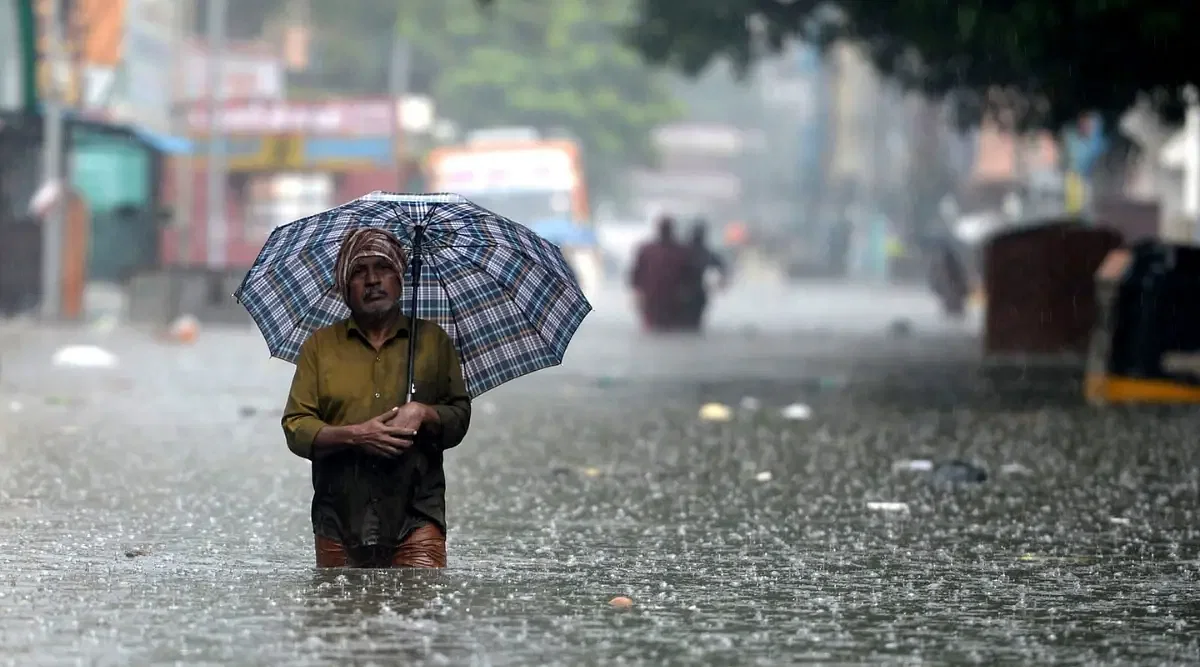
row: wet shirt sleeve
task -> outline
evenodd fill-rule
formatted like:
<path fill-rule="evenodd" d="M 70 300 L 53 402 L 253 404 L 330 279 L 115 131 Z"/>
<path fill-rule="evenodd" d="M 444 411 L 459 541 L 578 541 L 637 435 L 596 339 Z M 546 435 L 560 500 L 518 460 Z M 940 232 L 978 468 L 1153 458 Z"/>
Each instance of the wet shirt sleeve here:
<path fill-rule="evenodd" d="M 318 432 L 327 425 L 319 416 L 319 375 L 315 337 L 310 337 L 301 347 L 289 394 L 282 419 L 282 425 L 289 449 L 296 455 L 306 459 L 311 459 L 313 443 Z"/>
<path fill-rule="evenodd" d="M 469 428 L 471 413 L 471 400 L 466 388 L 460 361 L 452 339 L 443 331 L 440 336 L 438 353 L 441 360 L 440 371 L 443 375 L 439 384 L 442 388 L 437 404 L 432 407 L 438 413 L 440 423 L 436 433 L 437 443 L 442 449 L 452 448 L 460 444 L 465 437 Z"/>

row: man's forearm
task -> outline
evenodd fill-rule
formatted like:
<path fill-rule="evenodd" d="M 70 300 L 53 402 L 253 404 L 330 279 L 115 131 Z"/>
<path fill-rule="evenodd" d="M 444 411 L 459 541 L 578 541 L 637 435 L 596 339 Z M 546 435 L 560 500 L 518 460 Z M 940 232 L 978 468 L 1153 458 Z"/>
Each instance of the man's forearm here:
<path fill-rule="evenodd" d="M 325 426 L 318 431 L 313 439 L 312 450 L 312 458 L 317 458 L 357 445 L 357 425 L 349 426 Z"/>

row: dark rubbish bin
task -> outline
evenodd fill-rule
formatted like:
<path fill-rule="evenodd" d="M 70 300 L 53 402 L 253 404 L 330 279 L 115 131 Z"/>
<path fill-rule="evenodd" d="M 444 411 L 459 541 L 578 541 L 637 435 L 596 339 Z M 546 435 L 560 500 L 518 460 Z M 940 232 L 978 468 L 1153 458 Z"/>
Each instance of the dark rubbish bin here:
<path fill-rule="evenodd" d="M 983 249 L 983 281 L 987 296 L 984 335 L 984 352 L 989 355 L 1039 355 L 1067 353 L 1082 356 L 1086 350 L 1095 319 L 1094 274 L 1108 253 L 1121 245 L 1121 236 L 1112 230 L 1091 227 L 1069 220 L 1030 224 L 996 235 Z"/>
<path fill-rule="evenodd" d="M 1098 403 L 1128 402 L 1200 403 L 1200 310 L 1195 307 L 1200 301 L 1200 248 L 1146 241 L 1108 259 L 1097 275 L 1097 299 L 1103 312 L 1094 334 L 1085 388 L 1088 399 Z"/>

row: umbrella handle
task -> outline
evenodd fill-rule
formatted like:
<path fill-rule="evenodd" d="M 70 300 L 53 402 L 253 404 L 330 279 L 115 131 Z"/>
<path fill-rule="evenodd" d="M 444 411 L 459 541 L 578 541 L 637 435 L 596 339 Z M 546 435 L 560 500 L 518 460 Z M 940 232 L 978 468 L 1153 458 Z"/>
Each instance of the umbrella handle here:
<path fill-rule="evenodd" d="M 417 225 L 414 229 L 414 234 L 410 260 L 410 264 L 412 268 L 412 292 L 410 314 L 407 369 L 405 391 L 405 403 L 412 402 L 415 391 L 415 369 L 418 328 L 418 320 L 417 316 L 419 279 L 421 272 L 421 245 L 423 240 L 424 230 L 424 225 Z"/>

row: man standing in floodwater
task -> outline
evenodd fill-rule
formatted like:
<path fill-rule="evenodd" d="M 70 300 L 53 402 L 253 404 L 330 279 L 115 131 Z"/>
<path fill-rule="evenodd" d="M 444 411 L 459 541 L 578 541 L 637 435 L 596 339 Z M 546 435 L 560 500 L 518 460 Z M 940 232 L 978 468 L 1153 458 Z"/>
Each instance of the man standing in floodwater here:
<path fill-rule="evenodd" d="M 399 310 L 407 259 L 403 246 L 390 233 L 377 229 L 358 229 L 342 242 L 335 269 L 336 287 L 352 313 L 349 319 L 315 331 L 301 348 L 282 423 L 290 451 L 312 462 L 313 488 L 312 515 L 317 567 L 446 567 L 444 451 L 461 443 L 469 427 L 471 404 L 453 341 L 435 322 L 405 317 Z M 417 334 L 414 401 L 404 404 L 409 335 Z"/>
<path fill-rule="evenodd" d="M 686 284 L 683 313 L 685 329 L 698 332 L 702 327 L 704 315 L 709 301 L 708 275 L 711 270 L 717 271 L 719 278 L 718 288 L 723 289 L 728 286 L 728 271 L 725 263 L 717 253 L 708 245 L 707 234 L 708 229 L 706 221 L 698 218 L 693 224 L 689 248 L 692 254 L 692 269 Z"/>
<path fill-rule="evenodd" d="M 643 323 L 647 330 L 657 332 L 677 330 L 684 325 L 684 311 L 687 283 L 692 270 L 692 252 L 677 240 L 674 220 L 667 215 L 658 219 L 656 239 L 638 248 L 630 278 L 630 282 Z"/>

